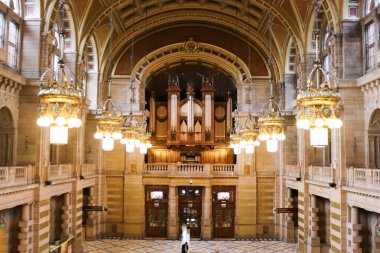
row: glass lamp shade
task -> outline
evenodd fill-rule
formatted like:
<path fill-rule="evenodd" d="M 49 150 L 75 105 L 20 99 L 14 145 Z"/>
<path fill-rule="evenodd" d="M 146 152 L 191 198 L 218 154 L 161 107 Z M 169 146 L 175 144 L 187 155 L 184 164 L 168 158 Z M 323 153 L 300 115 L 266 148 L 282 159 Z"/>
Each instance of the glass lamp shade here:
<path fill-rule="evenodd" d="M 103 138 L 102 141 L 102 149 L 105 151 L 112 151 L 114 148 L 114 140 L 111 138 Z"/>
<path fill-rule="evenodd" d="M 311 146 L 318 148 L 322 148 L 328 145 L 328 128 L 322 127 L 318 128 L 316 127 L 310 129 L 310 142 Z"/>
<path fill-rule="evenodd" d="M 245 152 L 248 154 L 253 154 L 254 152 L 254 146 L 252 145 L 247 145 L 245 148 Z"/>
<path fill-rule="evenodd" d="M 148 149 L 146 145 L 142 144 L 144 145 L 140 145 L 140 154 L 147 154 L 147 149 Z"/>
<path fill-rule="evenodd" d="M 68 127 L 64 126 L 51 126 L 50 129 L 50 143 L 53 144 L 67 144 L 68 142 Z"/>
<path fill-rule="evenodd" d="M 127 142 L 126 145 L 126 152 L 130 153 L 134 152 L 135 145 L 131 142 Z"/>
<path fill-rule="evenodd" d="M 273 139 L 269 139 L 266 141 L 267 151 L 270 152 L 277 152 L 278 148 L 278 141 Z"/>
<path fill-rule="evenodd" d="M 234 149 L 234 154 L 237 155 L 241 154 L 241 148 L 239 146 L 235 146 Z"/>
<path fill-rule="evenodd" d="M 41 116 L 43 117 L 39 117 L 37 120 L 37 125 L 43 127 L 49 127 L 53 121 L 53 119 L 51 117 L 47 116 Z"/>

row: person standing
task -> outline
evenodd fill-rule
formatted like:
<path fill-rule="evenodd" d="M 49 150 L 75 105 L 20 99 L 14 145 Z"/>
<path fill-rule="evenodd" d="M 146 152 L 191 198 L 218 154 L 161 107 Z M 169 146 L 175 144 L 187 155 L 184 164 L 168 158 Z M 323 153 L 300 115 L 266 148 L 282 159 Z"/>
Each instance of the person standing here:
<path fill-rule="evenodd" d="M 187 253 L 189 248 L 188 245 L 188 243 L 186 242 L 182 245 L 182 249 L 181 253 Z"/>

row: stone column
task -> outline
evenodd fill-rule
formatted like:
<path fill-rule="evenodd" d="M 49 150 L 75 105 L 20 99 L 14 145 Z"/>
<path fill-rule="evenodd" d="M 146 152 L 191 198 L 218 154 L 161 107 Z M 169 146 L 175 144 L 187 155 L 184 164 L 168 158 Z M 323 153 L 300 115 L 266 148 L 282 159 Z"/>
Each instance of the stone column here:
<path fill-rule="evenodd" d="M 356 207 L 351 207 L 351 221 L 348 225 L 349 233 L 348 237 L 349 243 L 348 245 L 350 245 L 347 250 L 348 253 L 361 253 L 362 251 L 360 244 L 362 242 L 362 238 L 360 235 L 360 230 L 362 229 L 362 225 L 360 224 L 359 223 L 358 208 Z"/>
<path fill-rule="evenodd" d="M 20 222 L 19 220 L 19 224 L 20 230 L 19 235 L 20 243 L 19 241 L 18 251 L 21 253 L 27 253 L 33 248 L 33 244 L 28 242 L 29 241 L 33 234 L 32 235 L 32 230 L 33 220 L 30 219 L 30 205 L 25 203 L 22 207 L 22 217 Z"/>
<path fill-rule="evenodd" d="M 205 188 L 205 192 L 204 196 L 203 205 L 202 226 L 202 239 L 205 240 L 210 240 L 212 237 L 212 199 L 211 186 L 206 186 Z"/>
<path fill-rule="evenodd" d="M 285 241 L 288 243 L 295 243 L 295 235 L 293 217 L 294 213 L 288 213 L 290 214 L 286 214 L 286 226 Z M 292 189 L 288 188 L 286 190 L 287 195 L 286 198 L 286 207 L 289 208 L 294 208 L 293 203 L 293 199 L 291 196 L 291 190 Z"/>
<path fill-rule="evenodd" d="M 178 237 L 178 212 L 177 199 L 176 186 L 170 186 L 169 189 L 169 194 L 168 213 L 168 239 L 172 240 L 176 240 Z"/>
<path fill-rule="evenodd" d="M 319 209 L 317 208 L 316 201 L 316 197 L 315 195 L 311 195 L 310 200 L 311 208 L 310 206 L 309 215 L 309 229 L 307 245 L 307 252 L 310 253 L 320 253 L 320 239 L 318 234 L 319 228 L 318 223 L 319 219 L 318 214 Z"/>
<path fill-rule="evenodd" d="M 64 237 L 67 237 L 71 232 L 71 226 L 70 228 L 71 220 L 71 210 L 70 197 L 70 193 L 65 193 L 64 196 L 64 204 L 62 208 L 63 212 L 62 217 L 63 222 L 62 225 L 62 232 L 61 239 L 67 239 Z"/>

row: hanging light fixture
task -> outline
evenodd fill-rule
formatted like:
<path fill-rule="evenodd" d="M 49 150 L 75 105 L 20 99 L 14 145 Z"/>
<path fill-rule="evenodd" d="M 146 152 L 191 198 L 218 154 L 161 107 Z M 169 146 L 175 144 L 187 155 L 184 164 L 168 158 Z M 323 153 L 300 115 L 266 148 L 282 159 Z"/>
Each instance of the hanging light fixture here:
<path fill-rule="evenodd" d="M 260 127 L 259 140 L 262 141 L 266 141 L 267 152 L 277 152 L 278 148 L 278 141 L 282 141 L 286 139 L 284 125 L 285 119 L 282 115 L 278 104 L 274 101 L 273 88 L 272 76 L 273 72 L 272 59 L 272 53 L 271 49 L 272 45 L 272 19 L 271 12 L 272 4 L 269 10 L 269 31 L 270 41 L 269 45 L 270 55 L 268 62 L 270 74 L 270 96 L 268 102 L 262 106 L 260 116 L 258 122 Z"/>
<path fill-rule="evenodd" d="M 50 144 L 68 144 L 68 128 L 79 128 L 82 124 L 81 115 L 82 117 L 82 100 L 83 96 L 81 87 L 75 83 L 75 75 L 64 65 L 64 36 L 65 32 L 63 22 L 65 7 L 65 0 L 59 0 L 59 9 L 61 16 L 59 31 L 60 43 L 60 58 L 58 62 L 58 67 L 49 69 L 42 75 L 40 83 L 38 114 L 37 125 L 43 127 L 50 128 Z"/>
<path fill-rule="evenodd" d="M 326 72 L 323 70 L 319 55 L 319 50 L 318 29 L 315 35 L 316 45 L 316 59 L 314 63 L 314 67 L 308 76 L 306 88 L 298 90 L 297 101 L 297 127 L 301 129 L 310 130 L 310 145 L 317 148 L 322 148 L 328 145 L 328 129 L 339 129 L 342 125 L 342 121 L 340 118 L 342 111 L 340 103 L 341 98 L 338 89 L 334 90 L 330 88 L 330 79 Z M 315 19 L 317 14 L 315 10 Z"/>
<path fill-rule="evenodd" d="M 133 80 L 131 80 L 130 87 L 130 105 L 129 114 L 123 118 L 122 125 L 121 129 L 123 138 L 120 142 L 126 145 L 126 152 L 131 153 L 135 151 L 135 148 L 140 148 L 140 153 L 145 154 L 147 153 L 147 149 L 151 147 L 150 140 L 151 135 L 147 129 L 147 125 L 144 111 L 142 117 L 133 114 L 133 110 L 132 106 L 133 100 Z M 131 74 L 132 72 L 134 53 L 134 39 L 133 35 L 134 31 L 134 25 L 133 23 L 132 32 L 131 59 Z"/>
<path fill-rule="evenodd" d="M 102 141 L 102 149 L 105 151 L 113 151 L 114 147 L 115 140 L 119 140 L 123 137 L 120 129 L 121 121 L 122 120 L 121 116 L 117 111 L 112 101 L 111 96 L 111 79 L 109 76 L 108 85 L 108 93 L 107 98 L 100 110 L 97 111 L 98 114 L 94 117 L 97 119 L 97 130 L 95 134 L 94 133 L 94 138 Z M 110 20 L 110 47 L 112 51 L 112 44 L 113 22 L 113 18 L 111 15 Z M 109 61 L 110 70 L 113 66 L 111 57 L 110 56 Z"/>
<path fill-rule="evenodd" d="M 101 108 L 100 113 L 94 117 L 97 119 L 97 131 L 94 135 L 94 138 L 97 139 L 102 140 L 102 149 L 105 151 L 112 151 L 114 148 L 114 141 L 122 139 L 122 134 L 120 128 L 122 118 L 120 114 L 116 112 L 116 109 L 114 105 L 111 100 L 111 80 L 108 81 L 108 95 L 106 100 Z"/>
<path fill-rule="evenodd" d="M 233 149 L 235 154 L 241 154 L 241 151 L 244 150 L 246 154 L 253 154 L 256 147 L 260 145 L 260 142 L 258 141 L 259 129 L 257 124 L 256 119 L 251 113 L 252 107 L 252 100 L 250 97 L 250 107 L 248 116 L 244 115 L 239 115 L 239 111 L 236 111 L 235 121 L 234 128 L 230 134 L 230 143 L 229 147 Z M 243 87 L 248 87 L 249 91 L 251 92 L 253 84 L 251 77 L 247 77 L 243 83 Z M 251 45 L 250 38 L 249 36 L 248 45 L 248 59 L 249 69 L 251 69 Z M 237 28 L 237 11 L 236 13 L 236 30 Z M 250 26 L 248 25 L 248 32 L 250 35 Z M 248 14 L 248 23 L 249 25 L 249 16 Z M 251 93 L 249 95 L 251 98 Z"/>

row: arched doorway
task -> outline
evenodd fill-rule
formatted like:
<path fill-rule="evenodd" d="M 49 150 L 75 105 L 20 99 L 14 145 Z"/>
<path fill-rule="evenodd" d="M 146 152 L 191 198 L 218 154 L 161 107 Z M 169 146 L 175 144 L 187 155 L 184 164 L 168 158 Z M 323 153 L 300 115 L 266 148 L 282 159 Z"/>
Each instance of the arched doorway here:
<path fill-rule="evenodd" d="M 13 160 L 14 140 L 14 124 L 13 120 L 12 115 L 9 109 L 3 106 L 0 110 L 0 166 L 8 166 L 13 165 Z"/>
<path fill-rule="evenodd" d="M 369 162 L 368 167 L 371 168 L 380 168 L 380 109 L 376 109 L 372 114 L 369 124 L 368 129 L 368 142 L 369 148 L 368 146 L 369 154 Z"/>

